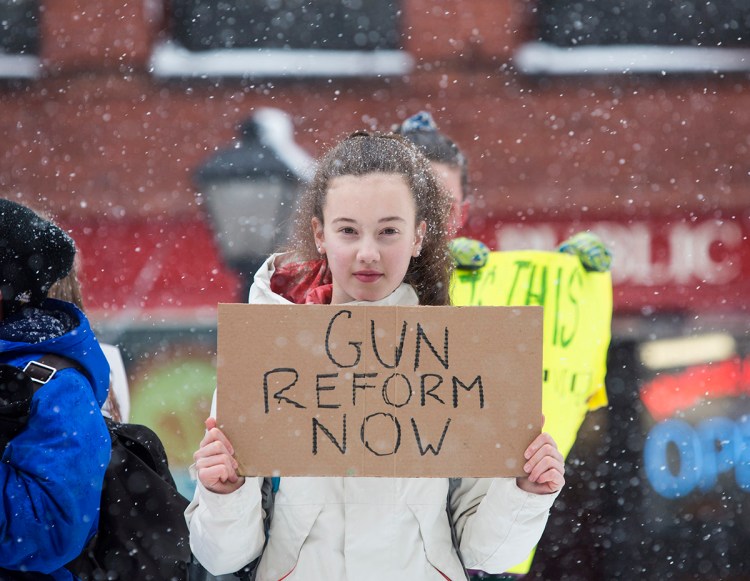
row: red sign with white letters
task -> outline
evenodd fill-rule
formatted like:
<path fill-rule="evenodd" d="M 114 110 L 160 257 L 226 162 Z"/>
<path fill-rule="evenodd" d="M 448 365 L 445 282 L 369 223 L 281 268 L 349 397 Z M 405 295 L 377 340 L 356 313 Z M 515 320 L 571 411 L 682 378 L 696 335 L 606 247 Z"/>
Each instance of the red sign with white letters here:
<path fill-rule="evenodd" d="M 480 237 L 492 248 L 503 250 L 534 249 L 551 250 L 573 233 L 588 230 L 598 235 L 613 254 L 612 272 L 615 312 L 684 311 L 694 312 L 744 310 L 750 302 L 750 213 L 723 218 L 695 217 L 688 219 L 653 218 L 627 221 L 617 220 L 550 222 L 525 221 L 521 223 L 500 222 L 485 227 Z"/>

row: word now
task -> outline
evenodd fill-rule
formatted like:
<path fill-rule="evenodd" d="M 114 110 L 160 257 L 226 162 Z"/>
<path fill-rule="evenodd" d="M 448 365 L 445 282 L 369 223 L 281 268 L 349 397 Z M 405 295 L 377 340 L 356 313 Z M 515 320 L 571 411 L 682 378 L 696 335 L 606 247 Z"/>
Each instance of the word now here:
<path fill-rule="evenodd" d="M 366 416 L 360 425 L 359 437 L 363 445 L 368 451 L 377 456 L 389 456 L 397 453 L 401 446 L 402 434 L 401 425 L 397 417 L 390 413 L 378 412 Z M 312 455 L 318 455 L 318 448 L 319 432 L 326 436 L 341 454 L 347 454 L 347 415 L 343 413 L 341 433 L 335 435 L 316 418 L 312 418 Z M 425 443 L 414 418 L 409 419 L 420 455 L 423 456 L 429 452 L 436 456 L 440 454 L 451 421 L 449 417 L 445 423 L 437 445 L 427 442 Z M 381 437 L 374 439 L 378 443 L 371 443 L 368 432 L 375 429 Z M 382 438 L 383 432 L 389 435 L 384 443 Z"/>
<path fill-rule="evenodd" d="M 644 463 L 647 476 L 655 491 L 662 496 L 668 498 L 684 497 L 697 489 L 705 492 L 715 487 L 719 475 L 734 470 L 736 484 L 745 491 L 750 491 L 750 416 L 744 414 L 736 421 L 723 417 L 710 418 L 694 427 L 683 420 L 672 419 L 656 424 L 652 429 L 647 439 L 644 451 Z"/>

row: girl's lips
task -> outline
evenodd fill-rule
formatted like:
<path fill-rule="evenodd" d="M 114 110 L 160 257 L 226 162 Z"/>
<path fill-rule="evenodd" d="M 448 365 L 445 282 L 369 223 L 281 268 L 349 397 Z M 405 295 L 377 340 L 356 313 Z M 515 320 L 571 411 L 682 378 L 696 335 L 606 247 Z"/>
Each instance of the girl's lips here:
<path fill-rule="evenodd" d="M 367 283 L 371 283 L 377 281 L 381 276 L 382 278 L 382 273 L 371 271 L 362 271 L 353 273 L 353 276 L 361 282 Z"/>

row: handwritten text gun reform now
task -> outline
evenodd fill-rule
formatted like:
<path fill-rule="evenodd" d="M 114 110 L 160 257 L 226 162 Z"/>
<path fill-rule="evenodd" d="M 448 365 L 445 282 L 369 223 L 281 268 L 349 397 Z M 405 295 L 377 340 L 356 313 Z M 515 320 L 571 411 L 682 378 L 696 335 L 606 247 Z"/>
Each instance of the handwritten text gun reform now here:
<path fill-rule="evenodd" d="M 523 451 L 541 430 L 542 342 L 542 309 L 538 307 L 410 307 L 258 305 L 222 304 L 219 309 L 217 420 L 234 446 L 242 475 L 324 476 L 489 477 L 522 475 Z"/>

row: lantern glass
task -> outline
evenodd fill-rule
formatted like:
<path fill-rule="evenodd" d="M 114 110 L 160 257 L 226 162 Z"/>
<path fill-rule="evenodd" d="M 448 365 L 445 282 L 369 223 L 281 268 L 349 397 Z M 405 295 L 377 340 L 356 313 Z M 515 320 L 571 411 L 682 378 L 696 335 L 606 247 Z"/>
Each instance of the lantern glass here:
<path fill-rule="evenodd" d="M 291 214 L 292 205 L 296 197 L 297 185 L 287 180 L 281 179 L 256 179 L 225 180 L 205 185 L 204 191 L 208 212 L 213 223 L 213 228 L 224 259 L 231 266 L 237 266 L 246 262 L 248 258 L 263 259 L 285 240 L 287 233 L 285 225 Z"/>

